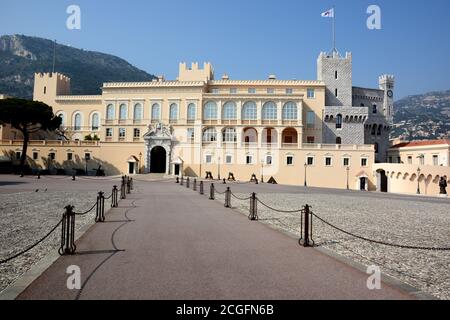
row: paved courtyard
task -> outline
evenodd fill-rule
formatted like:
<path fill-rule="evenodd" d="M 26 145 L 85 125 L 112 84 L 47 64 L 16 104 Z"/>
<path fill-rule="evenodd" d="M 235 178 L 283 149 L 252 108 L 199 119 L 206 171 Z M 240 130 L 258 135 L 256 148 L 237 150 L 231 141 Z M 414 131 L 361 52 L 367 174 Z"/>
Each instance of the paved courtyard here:
<path fill-rule="evenodd" d="M 404 245 L 426 247 L 450 247 L 450 200 L 440 198 L 346 191 L 282 186 L 239 184 L 230 184 L 232 192 L 241 198 L 248 197 L 250 192 L 257 192 L 259 198 L 267 205 L 286 211 L 299 209 L 306 204 L 312 206 L 312 211 L 325 220 L 338 227 L 354 234 L 375 240 Z M 313 238 L 318 246 L 326 248 L 367 266 L 378 265 L 383 273 L 390 275 L 441 299 L 450 299 L 450 251 L 438 251 L 405 249 L 386 246 L 357 239 L 341 232 L 325 224 L 317 219 L 313 219 Z M 300 215 L 296 213 L 285 213 L 275 212 L 258 203 L 259 220 L 277 230 L 288 232 L 300 238 Z M 242 201 L 232 198 L 232 206 L 247 215 L 249 211 L 249 201 Z M 225 185 L 215 184 L 218 191 L 225 191 Z M 216 194 L 217 201 L 224 202 L 224 195 Z"/>
<path fill-rule="evenodd" d="M 82 212 L 88 210 L 96 200 L 98 190 L 104 192 L 111 195 L 112 185 L 120 180 L 116 178 L 95 179 L 91 178 L 79 178 L 73 182 L 70 177 L 43 177 L 39 180 L 34 177 L 21 178 L 16 176 L 0 175 L 0 260 L 10 256 L 31 245 L 48 232 L 61 220 L 65 205 L 75 205 L 75 210 Z M 4 264 L 0 264 L 0 292 L 30 269 L 30 267 L 48 254 L 57 250 L 60 240 L 60 227 L 35 248 L 14 260 Z M 76 227 L 77 232 L 94 224 L 95 210 L 90 215 L 78 217 Z M 110 200 L 105 200 L 105 207 L 110 208 Z"/>
<path fill-rule="evenodd" d="M 295 239 L 264 224 L 250 221 L 236 210 L 227 209 L 217 201 L 211 201 L 195 192 L 182 187 L 172 182 L 150 182 L 136 181 L 134 193 L 107 214 L 107 223 L 93 225 L 77 242 L 78 255 L 60 258 L 18 297 L 24 299 L 414 299 L 413 295 L 404 290 L 384 282 L 381 290 L 367 290 L 367 274 L 317 250 L 299 247 Z M 276 199 L 301 193 L 299 188 L 262 185 L 232 185 L 236 192 L 245 194 L 247 190 L 269 194 L 279 193 Z M 110 186 L 113 181 L 87 181 L 80 181 L 80 188 L 69 181 L 56 183 L 58 192 L 93 191 Z M 81 291 L 69 291 L 66 286 L 66 267 L 77 264 L 82 269 L 83 287 Z M 15 189 L 23 192 L 32 191 L 35 184 L 40 182 L 32 181 L 21 185 L 7 185 L 9 196 L 16 197 Z M 334 192 L 319 190 L 317 194 L 325 194 Z"/>

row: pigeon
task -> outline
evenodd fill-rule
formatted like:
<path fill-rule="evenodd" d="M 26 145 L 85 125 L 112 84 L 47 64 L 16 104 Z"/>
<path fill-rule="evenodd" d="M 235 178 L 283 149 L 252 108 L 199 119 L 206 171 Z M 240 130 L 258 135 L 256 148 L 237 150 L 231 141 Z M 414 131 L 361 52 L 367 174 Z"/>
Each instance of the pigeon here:
<path fill-rule="evenodd" d="M 39 192 L 39 189 L 36 189 L 35 192 Z"/>

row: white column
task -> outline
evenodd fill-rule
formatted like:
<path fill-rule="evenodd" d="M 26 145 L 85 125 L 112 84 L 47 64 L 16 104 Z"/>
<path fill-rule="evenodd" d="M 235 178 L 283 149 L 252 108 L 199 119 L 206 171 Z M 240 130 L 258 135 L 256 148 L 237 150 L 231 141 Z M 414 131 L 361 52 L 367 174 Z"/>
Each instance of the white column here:
<path fill-rule="evenodd" d="M 258 101 L 256 102 L 257 108 L 257 117 L 258 125 L 261 125 L 262 123 L 262 105 L 263 105 L 262 101 Z"/>

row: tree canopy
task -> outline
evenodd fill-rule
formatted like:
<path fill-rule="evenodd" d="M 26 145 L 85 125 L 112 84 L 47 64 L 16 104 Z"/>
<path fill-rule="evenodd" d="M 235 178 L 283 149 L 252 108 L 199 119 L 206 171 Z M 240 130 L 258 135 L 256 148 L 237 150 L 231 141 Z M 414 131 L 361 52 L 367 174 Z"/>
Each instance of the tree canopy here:
<path fill-rule="evenodd" d="M 54 115 L 52 107 L 49 106 L 42 102 L 13 98 L 0 100 L 0 124 L 8 124 L 24 133 L 24 131 L 31 133 L 41 130 L 56 130 L 61 125 L 62 119 Z"/>

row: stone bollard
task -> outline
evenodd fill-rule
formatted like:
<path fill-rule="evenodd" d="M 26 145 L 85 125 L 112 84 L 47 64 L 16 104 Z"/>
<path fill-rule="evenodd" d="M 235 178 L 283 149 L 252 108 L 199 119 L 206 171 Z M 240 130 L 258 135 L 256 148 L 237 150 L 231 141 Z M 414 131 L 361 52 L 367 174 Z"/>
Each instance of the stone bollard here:
<path fill-rule="evenodd" d="M 230 187 L 227 187 L 227 189 L 225 193 L 225 202 L 224 206 L 227 208 L 231 208 L 231 192 Z"/>
<path fill-rule="evenodd" d="M 257 209 L 257 202 L 256 193 L 252 193 L 250 200 L 250 202 L 249 217 L 248 215 L 249 220 L 254 221 L 258 220 Z"/>
<path fill-rule="evenodd" d="M 196 191 L 197 189 L 197 181 L 198 180 L 194 179 L 193 184 L 193 191 Z"/>

